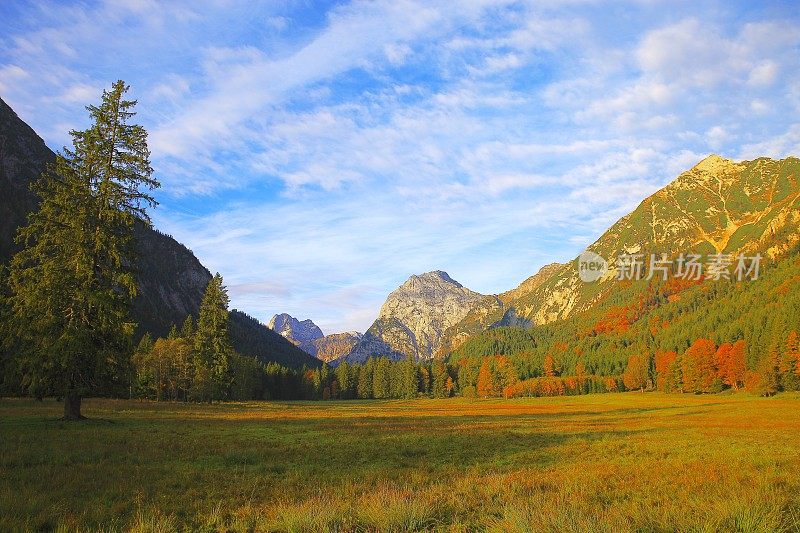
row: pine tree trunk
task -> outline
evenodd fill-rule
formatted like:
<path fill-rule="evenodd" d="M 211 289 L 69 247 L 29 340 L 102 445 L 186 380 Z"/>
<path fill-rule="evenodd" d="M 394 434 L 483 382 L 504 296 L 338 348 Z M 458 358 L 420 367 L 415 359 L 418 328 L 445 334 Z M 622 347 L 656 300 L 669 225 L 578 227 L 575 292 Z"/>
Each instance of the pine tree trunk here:
<path fill-rule="evenodd" d="M 81 403 L 82 399 L 80 395 L 73 392 L 66 393 L 64 400 L 64 415 L 62 420 L 71 421 L 82 420 L 86 418 L 81 413 Z"/>

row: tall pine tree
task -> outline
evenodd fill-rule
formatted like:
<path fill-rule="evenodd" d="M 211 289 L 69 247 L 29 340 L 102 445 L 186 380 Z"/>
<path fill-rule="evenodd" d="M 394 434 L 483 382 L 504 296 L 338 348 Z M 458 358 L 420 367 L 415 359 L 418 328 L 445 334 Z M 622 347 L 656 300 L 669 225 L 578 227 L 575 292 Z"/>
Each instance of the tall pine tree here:
<path fill-rule="evenodd" d="M 433 383 L 432 388 L 433 397 L 438 398 L 444 398 L 450 395 L 448 390 L 447 392 L 447 380 L 449 377 L 447 367 L 444 361 L 438 360 L 432 364 Z"/>
<path fill-rule="evenodd" d="M 200 398 L 210 401 L 216 399 L 223 399 L 226 395 L 230 384 L 229 371 L 232 348 L 229 340 L 228 329 L 228 309 L 229 299 L 221 276 L 218 272 L 208 284 L 202 300 L 195 333 L 194 346 L 194 352 L 196 376 L 195 380 Z"/>
<path fill-rule="evenodd" d="M 19 344 L 20 367 L 25 387 L 34 394 L 53 393 L 64 397 L 64 420 L 81 419 L 81 397 L 107 391 L 123 378 L 131 348 L 132 324 L 129 317 L 129 303 L 136 293 L 133 268 L 135 264 L 134 224 L 150 222 L 146 210 L 157 204 L 148 192 L 160 185 L 152 176 L 146 132 L 141 126 L 130 123 L 136 101 L 123 99 L 129 87 L 117 80 L 109 91 L 103 91 L 101 105 L 87 107 L 93 123 L 87 130 L 70 132 L 73 147 L 58 155 L 56 161 L 31 187 L 41 201 L 38 211 L 30 215 L 28 225 L 18 231 L 17 241 L 25 246 L 12 260 L 9 281 L 14 332 Z"/>

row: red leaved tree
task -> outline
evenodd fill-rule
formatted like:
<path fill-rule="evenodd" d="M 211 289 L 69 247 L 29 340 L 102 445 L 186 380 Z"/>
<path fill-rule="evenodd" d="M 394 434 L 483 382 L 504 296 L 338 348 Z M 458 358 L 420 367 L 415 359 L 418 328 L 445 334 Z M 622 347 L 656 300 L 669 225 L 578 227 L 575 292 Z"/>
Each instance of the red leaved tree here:
<path fill-rule="evenodd" d="M 723 353 L 724 359 L 719 359 L 719 373 L 723 383 L 737 390 L 743 385 L 746 368 L 746 342 L 740 339 L 730 346 L 726 353 Z"/>
<path fill-rule="evenodd" d="M 635 390 L 639 389 L 643 392 L 647 384 L 648 376 L 648 369 L 647 358 L 635 355 L 629 356 L 629 360 L 625 371 L 623 374 L 623 380 L 625 387 L 629 390 Z"/>
<path fill-rule="evenodd" d="M 655 368 L 657 375 L 656 383 L 658 391 L 669 392 L 674 392 L 677 379 L 674 375 L 676 369 L 674 365 L 677 359 L 677 353 L 673 351 L 657 351 L 655 357 Z"/>
<path fill-rule="evenodd" d="M 717 348 L 714 342 L 708 339 L 700 339 L 696 340 L 687 350 L 682 359 L 683 380 L 684 390 L 691 392 L 712 392 L 712 387 L 717 377 L 717 365 L 716 356 Z"/>
<path fill-rule="evenodd" d="M 492 374 L 488 359 L 484 358 L 478 374 L 477 389 L 478 396 L 484 398 L 489 397 L 494 395 L 494 386 Z"/>

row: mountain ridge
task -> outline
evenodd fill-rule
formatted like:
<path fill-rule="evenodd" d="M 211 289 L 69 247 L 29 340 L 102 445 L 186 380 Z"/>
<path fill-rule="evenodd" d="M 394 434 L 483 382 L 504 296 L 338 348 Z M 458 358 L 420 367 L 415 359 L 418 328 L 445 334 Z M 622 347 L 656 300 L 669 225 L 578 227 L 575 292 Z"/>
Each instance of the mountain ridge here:
<path fill-rule="evenodd" d="M 156 229 L 137 223 L 134 229 L 138 250 L 138 269 L 136 280 L 139 291 L 132 303 L 131 315 L 138 323 L 138 333 L 149 332 L 156 336 L 165 336 L 173 324 L 180 325 L 189 313 L 197 317 L 202 297 L 211 274 L 186 246 Z M 57 157 L 40 136 L 28 125 L 0 97 L 0 216 L 0 263 L 7 262 L 19 248 L 14 242 L 15 229 L 26 223 L 27 214 L 37 208 L 38 200 L 28 187 Z M 235 349 L 244 355 L 251 355 L 265 362 L 275 361 L 288 366 L 299 367 L 303 365 L 318 366 L 318 361 L 245 314 L 235 309 L 230 311 L 231 323 L 231 340 Z M 254 346 L 255 338 L 259 344 Z"/>
<path fill-rule="evenodd" d="M 445 333 L 440 357 L 457 348 L 469 335 L 490 329 L 508 312 L 529 321 L 530 325 L 542 325 L 565 319 L 588 309 L 609 296 L 615 278 L 617 255 L 621 253 L 666 253 L 672 257 L 680 252 L 710 254 L 725 252 L 752 254 L 762 251 L 766 258 L 773 260 L 800 242 L 800 213 L 799 158 L 792 157 L 776 160 L 765 158 L 737 162 L 712 154 L 645 199 L 630 213 L 621 218 L 586 248 L 608 260 L 610 269 L 598 282 L 586 283 L 579 279 L 575 260 L 568 263 L 550 265 L 515 288 L 484 304 L 484 313 L 479 316 L 472 313 Z"/>

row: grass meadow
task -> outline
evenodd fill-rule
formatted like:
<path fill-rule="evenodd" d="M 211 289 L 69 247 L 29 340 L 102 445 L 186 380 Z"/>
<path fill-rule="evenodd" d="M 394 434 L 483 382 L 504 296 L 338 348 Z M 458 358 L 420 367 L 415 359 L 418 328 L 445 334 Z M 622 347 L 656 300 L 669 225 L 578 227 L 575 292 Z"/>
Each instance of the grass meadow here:
<path fill-rule="evenodd" d="M 0 399 L 0 531 L 54 530 L 63 531 L 419 531 L 800 531 L 800 395 L 759 398 L 738 394 L 707 396 L 628 393 L 536 399 L 303 402 L 259 402 L 206 405 L 110 400 L 86 400 L 84 413 L 92 419 L 78 424 L 57 421 L 63 407 L 53 400 Z"/>

